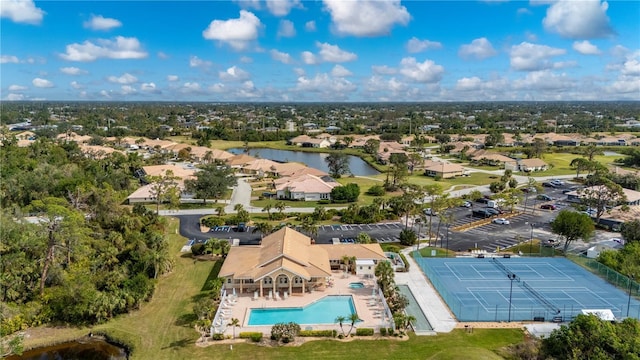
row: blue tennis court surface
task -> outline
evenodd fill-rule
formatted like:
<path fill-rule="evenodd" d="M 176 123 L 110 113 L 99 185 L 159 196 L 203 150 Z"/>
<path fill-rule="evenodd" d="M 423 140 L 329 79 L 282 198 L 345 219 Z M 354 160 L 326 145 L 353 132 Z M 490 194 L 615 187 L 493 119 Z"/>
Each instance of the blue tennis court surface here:
<path fill-rule="evenodd" d="M 626 307 L 629 299 L 627 293 L 619 289 L 567 259 L 561 258 L 416 258 L 418 263 L 459 321 L 507 321 L 508 319 L 520 321 L 536 320 L 545 321 L 560 320 L 570 320 L 584 309 L 609 309 L 618 318 L 626 317 L 628 308 L 630 317 L 640 318 L 640 302 L 632 298 L 630 308 Z M 507 274 L 516 274 L 515 280 L 509 280 Z M 508 310 L 511 293 L 511 311 Z"/>

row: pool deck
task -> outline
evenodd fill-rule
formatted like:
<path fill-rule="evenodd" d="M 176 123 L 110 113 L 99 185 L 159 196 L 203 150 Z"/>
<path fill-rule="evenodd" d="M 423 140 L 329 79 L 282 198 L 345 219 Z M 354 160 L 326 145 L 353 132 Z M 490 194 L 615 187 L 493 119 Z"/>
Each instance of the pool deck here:
<path fill-rule="evenodd" d="M 374 279 L 365 279 L 355 275 L 345 275 L 341 270 L 332 274 L 333 286 L 321 291 L 315 291 L 301 295 L 293 295 L 284 300 L 282 291 L 280 295 L 280 300 L 269 300 L 265 297 L 253 300 L 253 291 L 249 293 L 238 294 L 235 304 L 230 305 L 224 304 L 225 315 L 222 324 L 228 324 L 232 318 L 238 319 L 241 325 L 235 331 L 236 335 L 242 332 L 261 332 L 265 334 L 270 334 L 271 326 L 248 326 L 250 308 L 270 308 L 303 307 L 329 295 L 351 295 L 353 300 L 356 311 L 362 321 L 354 325 L 354 333 L 356 327 L 363 328 L 369 328 L 390 327 L 389 320 L 385 315 L 379 298 L 376 297 L 375 305 L 372 305 L 372 291 L 378 288 Z M 331 324 L 300 324 L 303 330 L 336 330 L 341 334 L 341 329 L 337 323 Z M 366 287 L 358 289 L 349 288 L 349 284 L 353 282 L 362 282 Z M 225 335 L 232 335 L 233 331 L 232 327 L 226 325 Z M 350 329 L 350 323 L 347 319 L 343 325 L 345 333 Z M 336 314 L 346 317 L 350 314 Z"/>

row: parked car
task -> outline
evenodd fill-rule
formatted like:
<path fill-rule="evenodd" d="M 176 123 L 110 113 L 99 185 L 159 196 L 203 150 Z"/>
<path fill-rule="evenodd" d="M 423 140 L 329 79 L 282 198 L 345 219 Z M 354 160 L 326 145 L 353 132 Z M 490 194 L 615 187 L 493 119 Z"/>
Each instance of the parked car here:
<path fill-rule="evenodd" d="M 500 210 L 495 208 L 488 208 L 490 207 L 484 209 L 493 215 L 498 215 L 504 213 Z"/>
<path fill-rule="evenodd" d="M 538 201 L 539 200 L 547 201 L 551 201 L 554 199 L 548 195 L 544 194 L 541 194 L 537 196 Z"/>
<path fill-rule="evenodd" d="M 431 216 L 435 216 L 437 215 L 435 211 L 430 208 L 427 208 L 423 210 L 425 215 Z"/>
<path fill-rule="evenodd" d="M 565 184 L 565 182 L 561 180 L 557 179 L 554 179 L 549 182 L 557 186 L 564 186 Z"/>
<path fill-rule="evenodd" d="M 508 225 L 510 224 L 509 220 L 508 220 L 504 218 L 497 218 L 492 221 L 492 222 L 496 224 L 504 225 Z"/>
<path fill-rule="evenodd" d="M 566 194 L 573 191 L 574 190 L 568 189 L 566 189 L 562 191 L 562 194 Z"/>
<path fill-rule="evenodd" d="M 468 208 L 472 207 L 472 203 L 469 201 L 464 201 L 461 206 L 464 207 Z"/>
<path fill-rule="evenodd" d="M 484 198 L 480 198 L 476 200 L 476 202 L 484 204 L 486 204 L 491 200 L 486 198 L 482 197 Z"/>
<path fill-rule="evenodd" d="M 535 193 L 538 191 L 533 187 L 526 187 L 521 189 L 521 191 L 524 193 Z"/>
<path fill-rule="evenodd" d="M 552 204 L 543 204 L 542 206 L 541 204 L 541 209 L 554 210 L 558 209 L 557 208 L 556 205 Z"/>
<path fill-rule="evenodd" d="M 555 188 L 559 186 L 554 184 L 555 183 L 547 182 L 543 182 L 542 185 L 544 187 L 546 187 Z"/>
<path fill-rule="evenodd" d="M 492 216 L 494 215 L 488 211 L 490 209 L 477 209 L 472 212 L 473 217 L 488 218 Z"/>
<path fill-rule="evenodd" d="M 246 225 L 245 223 L 239 223 L 237 227 L 237 231 L 240 232 L 245 232 L 247 230 Z"/>

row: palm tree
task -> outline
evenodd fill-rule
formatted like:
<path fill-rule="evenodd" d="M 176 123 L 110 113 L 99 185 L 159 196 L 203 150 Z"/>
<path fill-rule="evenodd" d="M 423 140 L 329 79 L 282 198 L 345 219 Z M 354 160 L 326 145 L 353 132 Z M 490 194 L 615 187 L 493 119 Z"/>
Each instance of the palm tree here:
<path fill-rule="evenodd" d="M 216 213 L 218 217 L 221 217 L 225 215 L 225 211 L 224 206 L 217 206 L 215 209 Z"/>
<path fill-rule="evenodd" d="M 237 318 L 232 318 L 229 323 L 228 326 L 232 326 L 233 328 L 233 337 L 235 340 L 235 328 L 240 326 L 240 322 L 239 321 Z"/>
<path fill-rule="evenodd" d="M 220 251 L 221 256 L 225 259 L 231 247 L 231 244 L 226 240 L 219 240 L 215 242 L 215 249 Z"/>
<path fill-rule="evenodd" d="M 375 276 L 377 277 L 377 281 L 382 290 L 385 291 L 390 288 L 395 284 L 394 279 L 394 271 L 391 265 L 388 261 L 383 261 L 378 263 L 375 269 Z"/>
<path fill-rule="evenodd" d="M 348 318 L 348 320 L 352 323 L 349 325 L 351 325 L 350 329 L 346 336 L 348 337 L 351 333 L 356 322 L 359 321 L 360 321 L 360 319 L 357 313 L 352 313 Z"/>
<path fill-rule="evenodd" d="M 259 232 L 261 234 L 261 238 L 264 238 L 264 236 L 270 234 L 273 230 L 273 226 L 268 223 L 264 222 L 260 222 L 255 224 L 255 227 L 252 232 L 253 233 Z"/>
<path fill-rule="evenodd" d="M 343 323 L 346 319 L 346 317 L 344 316 L 337 316 L 335 320 L 339 325 L 341 329 L 343 337 L 345 335 L 343 327 Z"/>
<path fill-rule="evenodd" d="M 233 209 L 235 210 L 233 211 L 240 212 L 242 210 L 244 210 L 244 208 L 243 204 L 235 204 Z"/>
<path fill-rule="evenodd" d="M 404 327 L 406 331 L 416 320 L 415 316 L 411 315 L 406 315 L 405 318 L 405 325 Z"/>
<path fill-rule="evenodd" d="M 301 230 L 305 233 L 307 233 L 310 237 L 317 236 L 318 230 L 315 221 L 312 217 L 305 217 L 301 224 Z"/>
<path fill-rule="evenodd" d="M 275 210 L 276 208 L 281 215 L 286 208 L 286 205 L 284 201 L 277 201 L 274 206 Z"/>
<path fill-rule="evenodd" d="M 268 203 L 262 210 L 263 212 L 267 212 L 268 216 L 268 219 L 271 220 L 272 218 L 272 216 L 270 212 L 273 208 L 273 205 L 270 203 Z"/>

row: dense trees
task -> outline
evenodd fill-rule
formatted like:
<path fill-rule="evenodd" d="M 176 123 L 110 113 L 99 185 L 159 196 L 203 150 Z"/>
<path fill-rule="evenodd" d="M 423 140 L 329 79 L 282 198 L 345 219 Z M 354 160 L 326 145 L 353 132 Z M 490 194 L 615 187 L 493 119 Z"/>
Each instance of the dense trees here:
<path fill-rule="evenodd" d="M 351 183 L 343 186 L 337 186 L 332 189 L 331 193 L 331 197 L 332 201 L 339 203 L 352 202 L 356 202 L 360 194 L 360 189 L 358 185 L 359 184 Z"/>
<path fill-rule="evenodd" d="M 187 191 L 193 193 L 196 198 L 202 199 L 205 204 L 207 199 L 219 199 L 224 196 L 224 194 L 228 192 L 230 188 L 236 185 L 236 177 L 235 177 L 232 169 L 228 166 L 222 166 L 215 164 L 207 164 L 202 167 L 200 171 L 195 174 L 196 178 L 185 180 L 185 186 Z"/>
<path fill-rule="evenodd" d="M 330 175 L 335 178 L 339 178 L 343 175 L 349 173 L 349 158 L 345 153 L 334 152 L 325 157 L 325 161 L 329 169 Z"/>
<path fill-rule="evenodd" d="M 153 212 L 138 204 L 131 209 L 120 206 L 135 180 L 131 170 L 139 165 L 138 160 L 120 154 L 93 159 L 80 156 L 76 146 L 58 145 L 43 139 L 37 141 L 34 148 L 19 148 L 9 143 L 3 144 L 1 154 L 3 166 L 1 177 L 3 212 L 0 217 L 0 270 L 1 335 L 9 334 L 23 327 L 57 321 L 80 324 L 100 322 L 135 308 L 152 295 L 156 277 L 171 270 L 172 264 L 164 235 L 166 223 Z M 23 221 L 23 214 L 37 215 L 34 222 Z M 24 181 L 24 187 L 16 186 Z"/>

